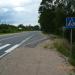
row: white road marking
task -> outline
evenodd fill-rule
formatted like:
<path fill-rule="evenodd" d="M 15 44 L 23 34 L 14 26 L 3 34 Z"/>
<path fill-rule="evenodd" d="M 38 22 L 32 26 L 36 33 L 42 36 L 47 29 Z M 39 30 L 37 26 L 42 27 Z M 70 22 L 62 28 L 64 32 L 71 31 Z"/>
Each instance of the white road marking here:
<path fill-rule="evenodd" d="M 7 44 L 2 46 L 1 45 L 0 50 L 11 45 L 12 44 Z"/>
<path fill-rule="evenodd" d="M 7 53 L 11 52 L 12 51 L 20 46 L 28 40 L 32 38 L 32 37 L 33 36 L 29 37 L 24 40 L 20 43 L 16 45 L 5 51 Z"/>
<path fill-rule="evenodd" d="M 18 47 L 18 45 L 16 45 L 7 50 L 4 52 L 8 53 L 12 51 Z"/>
<path fill-rule="evenodd" d="M 24 40 L 20 43 L 18 45 L 20 46 L 21 45 L 33 37 L 32 35 L 31 37 L 29 37 Z"/>

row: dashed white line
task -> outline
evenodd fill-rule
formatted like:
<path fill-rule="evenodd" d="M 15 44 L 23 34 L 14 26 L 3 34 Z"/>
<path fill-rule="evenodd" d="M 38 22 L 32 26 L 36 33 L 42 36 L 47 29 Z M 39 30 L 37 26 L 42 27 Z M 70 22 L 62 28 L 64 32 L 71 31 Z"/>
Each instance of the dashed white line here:
<path fill-rule="evenodd" d="M 4 47 L 5 48 L 11 45 L 12 44 L 8 44 L 1 46 L 0 49 L 1 51 Z"/>

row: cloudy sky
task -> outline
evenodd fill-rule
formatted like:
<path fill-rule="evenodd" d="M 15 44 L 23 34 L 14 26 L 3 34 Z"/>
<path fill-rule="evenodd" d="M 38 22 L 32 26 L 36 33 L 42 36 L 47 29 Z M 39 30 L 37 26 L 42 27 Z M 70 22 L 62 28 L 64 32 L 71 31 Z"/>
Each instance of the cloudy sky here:
<path fill-rule="evenodd" d="M 6 0 L 8 1 L 4 0 L 0 0 L 0 23 L 6 23 L 19 25 L 17 24 L 23 24 L 27 25 L 30 24 L 34 25 L 37 24 L 38 20 L 38 10 L 41 0 Z"/>

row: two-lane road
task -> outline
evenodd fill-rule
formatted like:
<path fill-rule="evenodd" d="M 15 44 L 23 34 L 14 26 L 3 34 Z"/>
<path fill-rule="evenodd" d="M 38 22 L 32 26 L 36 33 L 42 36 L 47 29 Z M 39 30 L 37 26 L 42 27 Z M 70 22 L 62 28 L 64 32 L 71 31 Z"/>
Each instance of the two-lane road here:
<path fill-rule="evenodd" d="M 24 45 L 28 45 L 26 44 L 32 43 L 45 39 L 44 35 L 39 31 L 33 31 L 29 32 L 23 32 L 9 35 L 1 35 L 0 38 L 0 58 L 1 58 L 12 51 L 16 48 L 18 47 L 22 47 Z"/>

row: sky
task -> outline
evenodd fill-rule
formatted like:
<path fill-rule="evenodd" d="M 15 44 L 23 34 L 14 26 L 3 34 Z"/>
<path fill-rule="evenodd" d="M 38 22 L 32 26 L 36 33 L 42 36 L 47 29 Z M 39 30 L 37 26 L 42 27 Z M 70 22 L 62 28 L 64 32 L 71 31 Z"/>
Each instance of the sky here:
<path fill-rule="evenodd" d="M 39 17 L 38 11 L 40 4 L 41 0 L 6 0 L 8 1 L 4 0 L 0 0 L 0 23 L 4 23 L 18 25 L 20 24 L 29 25 L 29 24 L 34 25 L 38 24 L 38 15 Z"/>

